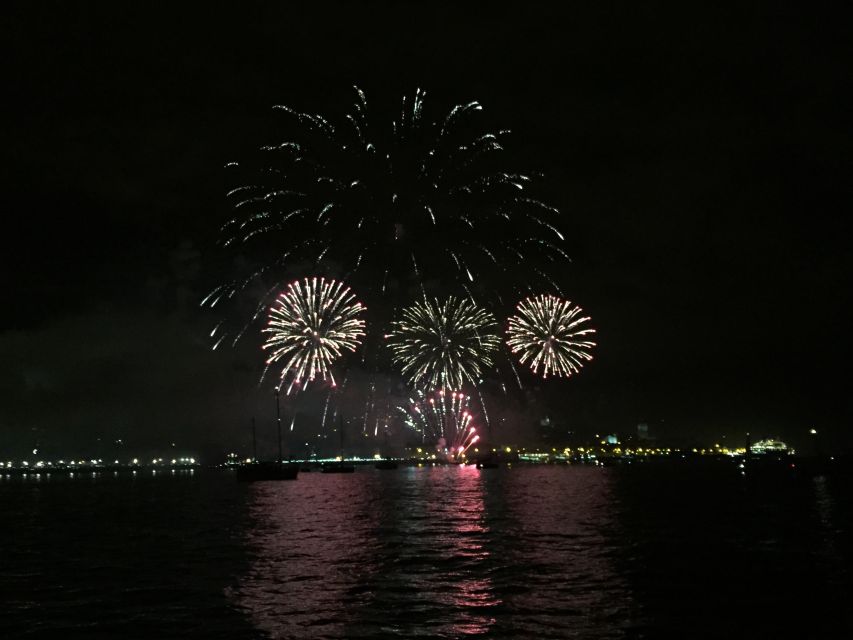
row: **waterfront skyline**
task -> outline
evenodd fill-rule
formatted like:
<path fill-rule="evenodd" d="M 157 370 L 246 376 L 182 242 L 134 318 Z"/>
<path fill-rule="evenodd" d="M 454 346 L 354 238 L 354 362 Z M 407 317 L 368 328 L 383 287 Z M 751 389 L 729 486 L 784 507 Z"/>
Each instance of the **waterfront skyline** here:
<path fill-rule="evenodd" d="M 421 86 L 438 107 L 479 99 L 491 124 L 509 128 L 520 165 L 544 173 L 543 193 L 560 208 L 572 262 L 560 279 L 596 322 L 596 360 L 570 381 L 524 379 L 525 391 L 499 408 L 523 430 L 547 416 L 583 433 L 631 431 L 639 421 L 668 436 L 737 437 L 746 432 L 795 439 L 812 427 L 848 445 L 844 375 L 850 348 L 850 255 L 842 229 L 849 189 L 841 164 L 849 141 L 843 96 L 849 47 L 833 16 L 686 14 L 660 20 L 651 9 L 616 17 L 588 7 L 546 17 L 534 9 L 513 15 L 445 10 L 422 16 L 414 32 L 402 28 L 406 10 L 377 10 L 374 21 L 338 4 L 329 10 L 267 8 L 245 19 L 245 29 L 234 32 L 224 11 L 191 18 L 202 29 L 192 34 L 152 13 L 21 7 L 5 26 L 13 100 L 5 102 L 4 211 L 17 212 L 3 238 L 5 309 L 0 326 L 0 449 L 28 450 L 35 444 L 106 440 L 206 442 L 226 450 L 234 440 L 245 442 L 250 416 L 270 422 L 272 399 L 268 389 L 257 389 L 257 351 L 209 352 L 206 339 L 211 323 L 196 312 L 197 303 L 219 275 L 213 247 L 218 224 L 227 217 L 222 165 L 266 141 L 276 128 L 269 107 L 280 102 L 317 112 L 337 111 L 355 82 L 386 109 Z M 299 24 L 283 39 L 267 24 Z M 311 46 L 322 33 L 325 47 Z"/>

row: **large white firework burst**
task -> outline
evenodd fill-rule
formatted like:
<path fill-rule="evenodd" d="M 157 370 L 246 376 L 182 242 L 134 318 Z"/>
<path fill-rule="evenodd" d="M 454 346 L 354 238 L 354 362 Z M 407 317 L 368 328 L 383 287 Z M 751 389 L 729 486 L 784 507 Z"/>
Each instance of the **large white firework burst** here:
<path fill-rule="evenodd" d="M 359 318 L 365 307 L 355 300 L 354 294 L 341 282 L 314 277 L 291 283 L 286 291 L 280 294 L 269 313 L 269 325 L 262 330 L 269 335 L 262 348 L 271 350 L 266 364 L 283 363 L 280 376 L 282 383 L 289 379 L 288 393 L 294 386 L 305 388 L 308 383 L 318 378 L 336 383 L 329 366 L 346 350 L 354 351 L 364 335 L 365 321 Z"/>
<path fill-rule="evenodd" d="M 283 116 L 280 135 L 240 162 L 227 163 L 227 171 L 234 186 L 227 193 L 234 214 L 222 227 L 221 245 L 240 256 L 242 266 L 202 300 L 203 307 L 229 307 L 216 331 L 217 341 L 237 341 L 262 314 L 277 291 L 274 285 L 296 264 L 313 262 L 322 270 L 332 265 L 346 272 L 348 282 L 357 283 L 364 295 L 383 298 L 430 280 L 451 284 L 458 293 L 486 298 L 514 297 L 532 285 L 560 293 L 553 275 L 568 258 L 558 210 L 535 196 L 539 174 L 517 170 L 517 158 L 505 151 L 510 131 L 486 129 L 477 100 L 459 104 L 440 114 L 426 108 L 424 90 L 403 99 L 400 111 L 369 107 L 365 93 L 357 88 L 352 109 L 339 121 L 281 106 L 274 107 Z"/>
<path fill-rule="evenodd" d="M 585 362 L 592 360 L 589 350 L 596 345 L 587 338 L 596 331 L 585 324 L 591 319 L 583 316 L 581 307 L 573 306 L 571 302 L 552 295 L 539 295 L 522 301 L 517 306 L 517 314 L 509 318 L 507 343 L 513 353 L 518 355 L 520 364 L 529 363 L 531 369 L 537 375 L 541 368 L 544 379 L 550 375 L 566 377 L 579 372 Z"/>
<path fill-rule="evenodd" d="M 451 296 L 442 302 L 426 299 L 403 309 L 401 320 L 392 323 L 392 329 L 387 337 L 393 360 L 412 386 L 429 389 L 450 388 L 460 388 L 467 383 L 476 384 L 483 374 L 484 370 L 491 366 L 500 341 L 496 332 L 497 326 L 494 316 L 469 299 L 460 299 Z"/>

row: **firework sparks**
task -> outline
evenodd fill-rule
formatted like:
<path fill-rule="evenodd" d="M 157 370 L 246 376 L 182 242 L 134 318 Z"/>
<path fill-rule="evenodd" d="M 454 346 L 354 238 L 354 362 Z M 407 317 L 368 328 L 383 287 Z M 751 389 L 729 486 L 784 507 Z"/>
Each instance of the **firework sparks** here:
<path fill-rule="evenodd" d="M 479 440 L 476 427 L 472 424 L 473 416 L 470 404 L 471 396 L 459 391 L 441 389 L 428 393 L 415 391 L 414 396 L 410 398 L 407 405 L 397 407 L 403 417 L 404 424 L 418 435 L 422 443 L 431 445 L 452 459 L 460 459 L 468 448 Z"/>
<path fill-rule="evenodd" d="M 363 92 L 356 87 L 356 101 L 346 118 L 334 124 L 322 117 L 279 106 L 289 138 L 261 147 L 258 158 L 228 164 L 227 171 L 237 185 L 226 194 L 234 213 L 221 230 L 221 244 L 245 257 L 246 271 L 213 291 L 201 304 L 212 307 L 225 300 L 239 308 L 244 295 L 266 307 L 270 299 L 257 300 L 259 282 L 280 280 L 293 264 L 310 260 L 321 268 L 332 263 L 341 267 L 370 294 L 406 290 L 400 285 L 436 280 L 457 285 L 460 291 L 479 286 L 486 295 L 494 295 L 498 287 L 514 294 L 538 283 L 553 287 L 549 268 L 567 259 L 563 235 L 558 228 L 559 210 L 535 198 L 530 190 L 537 176 L 512 170 L 512 157 L 504 151 L 508 130 L 484 131 L 477 116 L 483 107 L 476 100 L 455 106 L 444 117 L 428 118 L 424 91 L 417 90 L 413 99 L 403 99 L 403 110 L 391 118 L 375 118 Z M 480 282 L 481 275 L 501 273 L 497 288 Z M 219 332 L 234 341 L 244 333 L 225 325 Z"/>
<path fill-rule="evenodd" d="M 315 278 L 311 279 L 306 278 L 303 282 L 296 281 L 289 285 L 287 291 L 280 294 L 269 313 L 269 324 L 262 332 L 269 334 L 263 348 L 271 350 L 266 364 L 284 363 L 281 370 L 281 382 L 289 378 L 288 394 L 293 387 L 301 384 L 303 389 L 316 378 L 329 379 L 335 384 L 330 366 L 345 350 L 354 351 L 364 335 L 365 321 L 359 318 L 365 308 L 342 282 Z"/>
<path fill-rule="evenodd" d="M 586 337 L 596 332 L 585 325 L 591 318 L 582 316 L 582 309 L 553 295 L 539 295 L 520 302 L 517 306 L 517 315 L 510 317 L 507 343 L 514 354 L 519 354 L 519 363 L 524 364 L 529 361 L 531 370 L 538 375 L 541 367 L 543 377 L 550 375 L 567 377 L 578 372 L 585 362 L 592 360 L 589 350 L 596 345 Z"/>
<path fill-rule="evenodd" d="M 451 297 L 443 302 L 424 300 L 402 310 L 402 320 L 394 322 L 387 338 L 393 361 L 399 367 L 411 386 L 430 389 L 447 388 L 461 388 L 465 383 L 477 384 L 485 369 L 491 366 L 500 341 L 496 333 L 496 322 L 493 315 L 470 300 Z"/>

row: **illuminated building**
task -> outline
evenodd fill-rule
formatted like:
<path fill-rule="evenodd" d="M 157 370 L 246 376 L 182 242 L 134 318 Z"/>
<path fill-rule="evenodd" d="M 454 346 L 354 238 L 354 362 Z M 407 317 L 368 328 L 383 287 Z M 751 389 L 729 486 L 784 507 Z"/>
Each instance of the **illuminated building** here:
<path fill-rule="evenodd" d="M 772 454 L 785 453 L 792 454 L 795 452 L 787 446 L 788 445 L 780 440 L 772 439 L 764 439 L 752 444 L 750 448 L 751 453 L 756 454 Z"/>

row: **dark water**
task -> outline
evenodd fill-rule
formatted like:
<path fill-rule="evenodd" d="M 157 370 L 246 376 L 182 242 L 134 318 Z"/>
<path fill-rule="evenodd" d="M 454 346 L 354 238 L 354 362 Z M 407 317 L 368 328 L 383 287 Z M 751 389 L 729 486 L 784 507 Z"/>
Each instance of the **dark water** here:
<path fill-rule="evenodd" d="M 224 472 L 0 479 L 0 637 L 112 637 L 297 638 L 428 637 L 609 638 L 843 637 L 853 631 L 851 566 L 852 487 L 839 477 L 742 477 L 731 464 L 707 469 L 634 465 L 628 468 L 532 467 L 478 471 L 472 468 L 415 468 L 381 472 L 365 467 L 353 475 L 302 474 L 296 482 L 240 484 Z"/>

